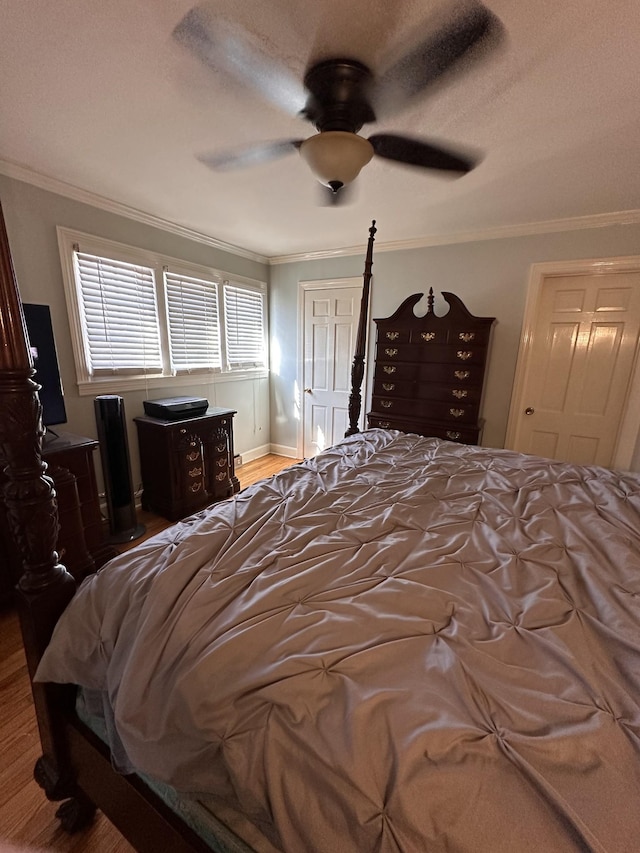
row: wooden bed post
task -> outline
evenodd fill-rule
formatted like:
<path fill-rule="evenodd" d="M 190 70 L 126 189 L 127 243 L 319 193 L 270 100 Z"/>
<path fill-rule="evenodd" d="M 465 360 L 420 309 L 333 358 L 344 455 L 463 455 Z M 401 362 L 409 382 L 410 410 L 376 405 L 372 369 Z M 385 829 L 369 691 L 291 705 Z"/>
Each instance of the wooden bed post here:
<path fill-rule="evenodd" d="M 371 274 L 373 259 L 373 245 L 376 231 L 374 219 L 369 232 L 369 237 L 363 277 L 363 288 L 357 338 L 351 376 L 351 388 L 349 400 L 349 427 L 345 433 L 345 437 L 358 433 L 359 429 L 358 425 L 361 409 L 361 388 L 364 375 L 366 346 L 368 326 L 368 314 L 370 291 Z"/>
<path fill-rule="evenodd" d="M 16 595 L 29 671 L 32 678 L 58 617 L 75 592 L 75 581 L 59 561 L 56 547 L 58 532 L 58 512 L 52 481 L 45 476 L 46 464 L 42 460 L 41 449 L 44 432 L 37 384 L 31 379 L 34 375 L 25 324 L 2 211 L 0 206 L 0 464 L 6 478 L 0 499 L 4 500 L 10 530 L 23 556 L 23 573 L 19 580 Z M 64 689 L 54 685 L 32 684 L 33 692 L 44 755 L 37 764 L 36 777 L 51 799 L 62 799 L 75 793 L 68 771 L 67 752 L 61 716 L 64 699 Z"/>

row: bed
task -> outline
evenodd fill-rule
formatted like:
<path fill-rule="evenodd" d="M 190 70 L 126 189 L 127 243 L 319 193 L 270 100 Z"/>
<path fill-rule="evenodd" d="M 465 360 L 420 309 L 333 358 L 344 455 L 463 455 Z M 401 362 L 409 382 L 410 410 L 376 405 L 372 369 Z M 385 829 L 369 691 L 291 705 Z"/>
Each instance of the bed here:
<path fill-rule="evenodd" d="M 5 236 L 2 251 L 2 321 L 5 345 L 0 366 L 0 443 L 10 482 L 4 496 L 26 556 L 18 598 L 43 747 L 36 775 L 50 798 L 63 800 L 62 822 L 73 830 L 100 807 L 139 850 L 216 851 L 507 853 L 531 851 L 635 852 L 640 831 L 640 475 L 572 465 L 383 429 L 354 432 L 334 447 L 168 529 L 118 558 L 84 581 L 79 590 L 55 559 L 55 501 L 39 461 L 37 409 L 20 318 L 20 307 Z"/>

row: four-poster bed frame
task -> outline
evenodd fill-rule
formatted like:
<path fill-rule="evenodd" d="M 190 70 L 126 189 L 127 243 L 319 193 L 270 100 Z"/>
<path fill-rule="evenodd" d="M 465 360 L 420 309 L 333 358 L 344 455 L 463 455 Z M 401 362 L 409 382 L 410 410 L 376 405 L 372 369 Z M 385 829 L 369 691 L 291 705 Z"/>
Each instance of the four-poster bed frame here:
<path fill-rule="evenodd" d="M 35 778 L 50 800 L 63 802 L 57 813 L 65 830 L 76 831 L 90 822 L 98 806 L 138 851 L 170 850 L 174 853 L 211 850 L 138 776 L 121 774 L 112 769 L 108 748 L 74 713 L 74 687 L 32 682 L 35 671 L 58 618 L 75 593 L 76 581 L 61 563 L 56 548 L 58 532 L 58 510 L 52 481 L 47 477 L 42 455 L 44 429 L 22 308 L 3 215 L 0 208 L 0 465 L 6 477 L 2 499 L 6 506 L 9 526 L 23 554 L 23 572 L 14 595 L 20 619 L 43 753 L 36 766 Z M 366 338 L 375 221 L 370 229 L 357 345 L 354 361 L 349 411 L 350 423 L 348 435 L 358 431 Z"/>

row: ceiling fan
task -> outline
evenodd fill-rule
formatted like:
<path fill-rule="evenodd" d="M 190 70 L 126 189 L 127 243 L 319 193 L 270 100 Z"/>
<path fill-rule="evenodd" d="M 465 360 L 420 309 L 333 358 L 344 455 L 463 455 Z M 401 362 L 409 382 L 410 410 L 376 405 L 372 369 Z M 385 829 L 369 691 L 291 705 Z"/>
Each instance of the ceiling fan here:
<path fill-rule="evenodd" d="M 271 161 L 297 150 L 334 201 L 339 201 L 339 192 L 356 178 L 362 168 L 375 156 L 421 168 L 463 174 L 470 171 L 477 163 L 472 157 L 422 140 L 392 133 L 379 133 L 364 137 L 358 134 L 362 127 L 401 107 L 455 70 L 461 70 L 496 46 L 502 35 L 502 26 L 496 16 L 476 0 L 468 0 L 448 18 L 446 24 L 426 37 L 378 77 L 363 63 L 353 58 L 328 58 L 313 64 L 305 73 L 302 87 L 271 59 L 237 37 L 229 38 L 222 23 L 202 13 L 202 7 L 193 8 L 174 29 L 174 37 L 207 64 L 226 67 L 232 74 L 257 89 L 267 98 L 310 121 L 318 132 L 304 139 L 284 139 L 253 144 L 230 151 L 202 155 L 198 158 L 211 169 L 223 171 Z"/>

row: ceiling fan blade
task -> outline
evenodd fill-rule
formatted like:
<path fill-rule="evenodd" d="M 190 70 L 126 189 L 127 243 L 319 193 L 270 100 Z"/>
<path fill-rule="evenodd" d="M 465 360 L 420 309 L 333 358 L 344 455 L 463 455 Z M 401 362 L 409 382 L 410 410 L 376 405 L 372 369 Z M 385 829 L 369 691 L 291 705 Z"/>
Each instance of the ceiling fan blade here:
<path fill-rule="evenodd" d="M 467 173 L 477 164 L 469 158 L 463 156 L 429 144 L 425 142 L 398 135 L 386 134 L 377 134 L 369 137 L 369 141 L 373 147 L 376 155 L 398 162 L 424 168 L 436 169 L 461 173 Z"/>
<path fill-rule="evenodd" d="M 374 107 L 378 116 L 388 115 L 403 107 L 409 100 L 440 80 L 445 74 L 462 70 L 497 46 L 504 32 L 503 26 L 498 18 L 477 0 L 465 0 L 445 22 L 429 33 L 412 49 L 394 63 L 378 79 L 374 99 Z"/>
<path fill-rule="evenodd" d="M 198 155 L 197 159 L 210 168 L 216 171 L 229 171 L 269 162 L 291 153 L 301 145 L 304 140 L 280 140 L 255 144 L 230 151 Z"/>
<path fill-rule="evenodd" d="M 302 83 L 281 64 L 277 62 L 262 49 L 257 40 L 238 27 L 214 14 L 210 8 L 203 5 L 192 8 L 173 30 L 173 38 L 201 61 L 215 71 L 225 72 L 249 87 L 273 104 L 291 115 L 297 115 L 304 106 L 306 97 Z"/>

